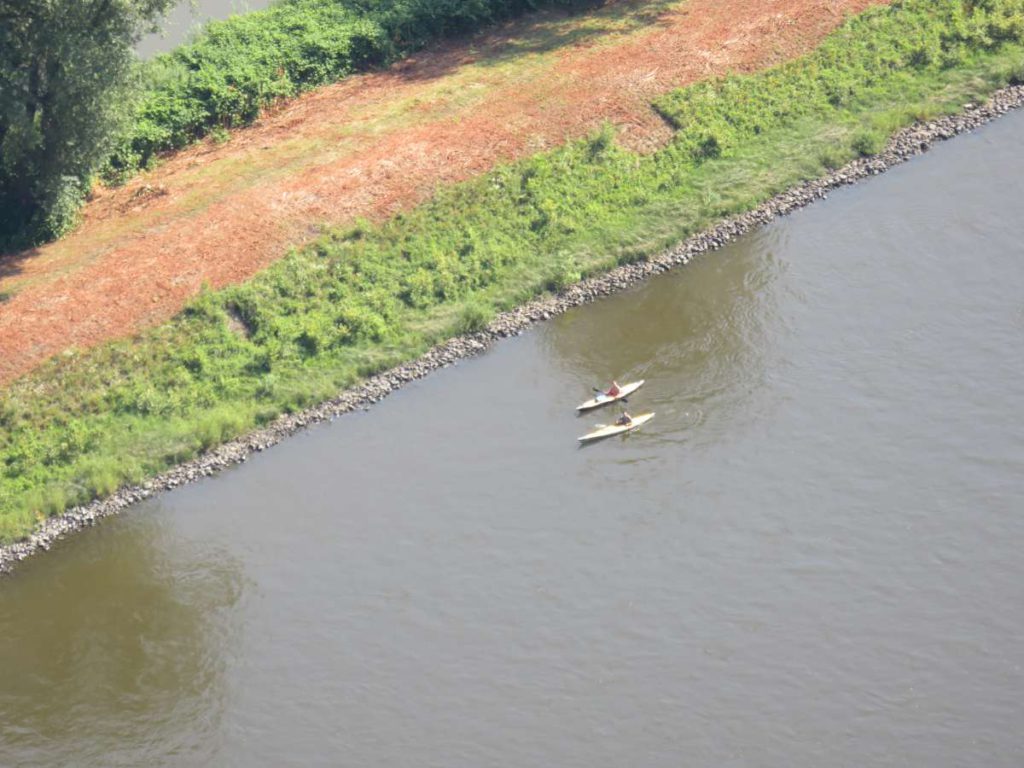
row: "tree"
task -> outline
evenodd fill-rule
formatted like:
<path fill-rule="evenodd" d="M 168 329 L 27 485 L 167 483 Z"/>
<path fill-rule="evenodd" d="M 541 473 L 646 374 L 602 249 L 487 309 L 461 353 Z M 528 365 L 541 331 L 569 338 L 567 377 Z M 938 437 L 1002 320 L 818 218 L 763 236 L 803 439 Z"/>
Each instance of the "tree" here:
<path fill-rule="evenodd" d="M 90 179 L 110 150 L 112 138 L 130 113 L 126 110 L 135 61 L 134 46 L 142 34 L 152 30 L 174 0 L 0 0 L 0 246 L 41 242 L 60 235 L 72 224 Z"/>

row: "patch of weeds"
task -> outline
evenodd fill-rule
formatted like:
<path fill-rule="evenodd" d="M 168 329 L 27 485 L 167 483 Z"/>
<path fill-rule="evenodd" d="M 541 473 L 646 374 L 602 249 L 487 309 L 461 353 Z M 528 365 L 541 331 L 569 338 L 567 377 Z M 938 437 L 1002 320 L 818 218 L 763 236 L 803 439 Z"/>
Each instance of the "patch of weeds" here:
<path fill-rule="evenodd" d="M 857 133 L 850 142 L 850 147 L 858 156 L 865 157 L 875 155 L 882 151 L 885 147 L 889 137 L 878 131 L 874 131 L 862 130 Z"/>
<path fill-rule="evenodd" d="M 231 137 L 230 131 L 222 125 L 215 125 L 210 130 L 208 135 L 214 144 L 221 145 L 227 143 Z"/>
<path fill-rule="evenodd" d="M 570 256 L 562 256 L 557 259 L 553 269 L 545 281 L 544 287 L 549 291 L 555 293 L 561 291 L 578 282 L 582 279 L 582 273 L 574 258 Z"/>
<path fill-rule="evenodd" d="M 839 146 L 830 146 L 820 152 L 818 157 L 820 165 L 830 171 L 837 170 L 845 165 L 850 159 L 850 153 L 845 147 Z"/>
<path fill-rule="evenodd" d="M 471 301 L 466 303 L 460 311 L 455 326 L 455 333 L 460 335 L 474 333 L 485 329 L 494 317 L 494 309 L 480 301 Z"/>

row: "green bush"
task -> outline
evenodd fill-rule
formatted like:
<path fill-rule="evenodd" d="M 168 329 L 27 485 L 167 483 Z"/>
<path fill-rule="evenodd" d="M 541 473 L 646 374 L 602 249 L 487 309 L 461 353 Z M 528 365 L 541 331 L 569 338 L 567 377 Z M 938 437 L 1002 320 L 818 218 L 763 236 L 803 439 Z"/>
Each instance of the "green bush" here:
<path fill-rule="evenodd" d="M 562 255 L 557 259 L 553 269 L 545 282 L 545 288 L 552 292 L 558 292 L 578 282 L 583 278 L 579 267 L 571 256 Z"/>
<path fill-rule="evenodd" d="M 1024 85 L 1024 60 L 1008 66 L 1003 73 L 1003 76 L 1010 85 Z M 3 297 L 0 297 L 1 302 Z"/>
<path fill-rule="evenodd" d="M 199 448 L 205 451 L 237 436 L 251 426 L 251 422 L 234 409 L 229 406 L 219 408 L 203 416 L 195 426 L 195 435 Z"/>
<path fill-rule="evenodd" d="M 485 329 L 494 317 L 494 312 L 492 308 L 479 301 L 471 301 L 464 305 L 460 312 L 454 329 L 456 334 L 465 334 L 474 333 Z"/>
<path fill-rule="evenodd" d="M 108 183 L 121 183 L 142 168 L 148 167 L 159 153 L 181 148 L 209 134 L 223 142 L 228 128 L 251 123 L 268 104 L 354 73 L 381 66 L 442 36 L 468 32 L 543 4 L 572 5 L 571 0 L 278 0 L 268 8 L 208 23 L 193 41 L 145 63 L 134 61 L 125 32 L 111 44 L 107 27 L 88 28 L 85 19 L 107 15 L 117 19 L 126 14 L 127 3 L 106 4 L 105 10 L 93 13 L 86 4 L 63 0 L 67 7 L 42 2 L 40 10 L 11 16 L 12 24 L 0 25 L 0 52 L 12 47 L 8 71 L 0 74 L 2 107 L 0 118 L 0 247 L 20 247 L 59 237 L 75 224 L 79 208 L 96 172 Z M 46 29 L 53 33 L 34 36 L 27 50 L 68 64 L 44 100 L 48 116 L 36 121 L 23 114 L 29 67 L 21 64 L 24 55 L 8 43 L 24 38 L 23 19 L 63 18 Z M 42 153 L 28 151 L 46 136 L 27 137 L 41 126 L 71 131 Z M 61 94 L 76 94 L 78 104 L 59 112 L 59 120 L 49 116 Z M 168 0 L 152 0 L 138 4 L 156 14 Z M 62 43 L 50 39 L 58 32 L 69 37 Z"/>
<path fill-rule="evenodd" d="M 825 148 L 819 154 L 818 158 L 821 165 L 826 169 L 832 171 L 839 169 L 847 163 L 850 159 L 850 152 L 845 147 L 834 145 Z"/>
<path fill-rule="evenodd" d="M 77 212 L 96 168 L 102 164 L 130 115 L 126 107 L 137 62 L 131 47 L 173 0 L 120 0 L 116 2 L 92 3 L 79 0 L 5 0 L 0 3 L 0 253 L 60 236 L 75 223 Z"/>
<path fill-rule="evenodd" d="M 884 148 L 887 141 L 887 136 L 878 131 L 872 130 L 862 130 L 855 135 L 850 144 L 852 150 L 858 155 L 864 157 L 877 154 Z"/>
<path fill-rule="evenodd" d="M 540 0 L 278 0 L 270 8 L 208 23 L 194 41 L 141 66 L 142 90 L 132 128 L 120 138 L 104 172 L 108 181 L 119 182 L 149 164 L 159 152 L 180 148 L 210 133 L 221 137 L 223 129 L 252 122 L 272 102 L 373 67 L 380 66 L 435 39 L 475 30 L 486 24 L 546 3 Z"/>
<path fill-rule="evenodd" d="M 78 500 L 84 502 L 96 498 L 106 497 L 115 492 L 126 477 L 117 462 L 108 459 L 90 460 L 85 467 L 81 477 L 81 483 L 84 493 Z"/>

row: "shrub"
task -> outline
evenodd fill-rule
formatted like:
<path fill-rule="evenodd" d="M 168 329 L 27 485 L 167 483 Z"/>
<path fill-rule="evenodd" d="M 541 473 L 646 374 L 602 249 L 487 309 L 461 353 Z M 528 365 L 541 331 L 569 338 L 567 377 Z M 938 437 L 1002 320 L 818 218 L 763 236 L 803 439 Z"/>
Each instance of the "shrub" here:
<path fill-rule="evenodd" d="M 825 168 L 831 171 L 839 169 L 849 161 L 849 152 L 842 147 L 838 146 L 833 146 L 822 151 L 819 156 L 819 163 Z"/>
<path fill-rule="evenodd" d="M 479 301 L 469 301 L 462 307 L 455 325 L 455 332 L 460 335 L 474 333 L 485 329 L 493 318 L 494 312 L 491 307 Z"/>
<path fill-rule="evenodd" d="M 850 145 L 852 150 L 860 156 L 871 156 L 879 153 L 886 145 L 887 137 L 878 131 L 872 131 L 864 130 L 857 133 L 853 138 Z"/>
<path fill-rule="evenodd" d="M 108 496 L 114 493 L 122 483 L 123 476 L 117 462 L 107 459 L 92 460 L 84 466 L 81 477 L 81 484 L 85 491 L 86 496 L 82 501 Z"/>
<path fill-rule="evenodd" d="M 120 137 L 103 174 L 115 183 L 131 175 L 136 168 L 146 167 L 158 153 L 182 147 L 209 134 L 222 141 L 225 128 L 253 122 L 264 107 L 278 100 L 386 63 L 439 37 L 471 31 L 542 4 L 543 0 L 293 0 L 281 0 L 267 9 L 208 23 L 195 40 L 140 66 L 143 87 L 132 128 Z"/>
<path fill-rule="evenodd" d="M 546 279 L 545 284 L 545 288 L 552 292 L 558 292 L 578 282 L 582 279 L 581 271 L 575 261 L 571 256 L 563 256 L 558 259 L 553 270 Z"/>
<path fill-rule="evenodd" d="M 597 160 L 609 150 L 615 143 L 615 129 L 612 123 L 605 121 L 602 125 L 601 129 L 587 141 L 587 151 L 589 158 L 593 161 Z"/>
<path fill-rule="evenodd" d="M 266 9 L 208 23 L 193 41 L 149 62 L 137 63 L 123 34 L 111 43 L 113 23 L 88 30 L 76 14 L 82 4 L 64 0 L 66 6 L 26 17 L 30 19 L 64 19 L 37 32 L 26 45 L 30 53 L 59 37 L 51 57 L 55 60 L 76 49 L 92 55 L 90 66 L 64 69 L 62 86 L 44 93 L 46 110 L 56 109 L 57 95 L 75 95 L 77 102 L 54 119 L 32 120 L 23 109 L 23 98 L 33 80 L 23 75 L 34 68 L 17 64 L 26 57 L 12 47 L 10 102 L 0 125 L 4 162 L 0 164 L 0 245 L 16 248 L 58 237 L 74 225 L 86 188 L 97 171 L 109 183 L 121 183 L 164 151 L 175 150 L 207 135 L 223 142 L 228 128 L 253 122 L 267 104 L 386 63 L 441 36 L 466 32 L 546 3 L 572 5 L 566 0 L 279 0 Z M 28 152 L 41 142 L 40 136 L 22 142 L 18 136 L 38 129 L 37 123 L 61 128 L 66 137 L 51 141 L 45 152 Z M 123 18 L 132 4 L 120 3 L 85 18 Z M 145 12 L 157 15 L 170 0 L 151 0 Z M 131 29 L 146 25 L 135 10 Z M 137 83 L 135 98 L 128 98 L 131 83 Z"/>
<path fill-rule="evenodd" d="M 195 433 L 200 449 L 205 451 L 237 436 L 250 426 L 249 420 L 232 407 L 226 406 L 212 411 L 202 416 L 196 426 Z"/>

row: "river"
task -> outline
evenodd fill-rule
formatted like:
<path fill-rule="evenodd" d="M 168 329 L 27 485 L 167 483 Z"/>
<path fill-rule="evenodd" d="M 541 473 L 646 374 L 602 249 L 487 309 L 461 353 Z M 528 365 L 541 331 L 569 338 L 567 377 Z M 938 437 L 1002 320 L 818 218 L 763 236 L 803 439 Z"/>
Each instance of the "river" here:
<path fill-rule="evenodd" d="M 576 310 L 406 388 L 374 408 L 307 431 L 213 479 L 166 494 L 32 559 L 0 583 L 0 765 L 30 765 L 677 766 L 1019 766 L 1024 764 L 1024 237 L 1024 114 L 1016 113 L 866 183 L 839 192 L 720 251 L 623 294 Z M 597 417 L 575 418 L 573 406 L 611 376 L 649 380 L 629 408 L 658 414 L 642 432 L 580 450 L 574 441 Z"/>
<path fill-rule="evenodd" d="M 233 14 L 262 9 L 270 4 L 271 0 L 180 0 L 168 13 L 161 23 L 161 32 L 145 35 L 136 46 L 136 50 L 141 58 L 150 58 L 154 55 L 168 51 L 180 44 L 188 41 L 191 34 L 206 21 L 226 18 Z"/>

